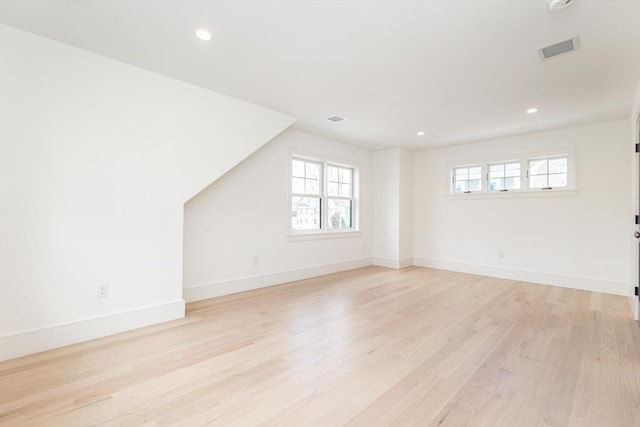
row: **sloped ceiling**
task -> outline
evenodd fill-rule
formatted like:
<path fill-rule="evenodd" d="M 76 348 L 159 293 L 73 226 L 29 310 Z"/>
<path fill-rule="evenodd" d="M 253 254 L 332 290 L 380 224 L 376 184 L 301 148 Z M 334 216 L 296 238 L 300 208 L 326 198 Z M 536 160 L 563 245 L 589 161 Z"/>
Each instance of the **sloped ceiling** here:
<path fill-rule="evenodd" d="M 547 0 L 470 1 L 5 1 L 0 2 L 0 22 L 297 117 L 296 127 L 342 141 L 371 148 L 398 146 L 426 148 L 627 117 L 640 76 L 640 1 L 606 1 L 574 0 L 574 5 L 554 14 L 547 9 Z M 578 34 L 580 50 L 544 62 L 538 57 L 537 48 Z M 215 37 L 210 43 L 194 38 L 195 29 L 208 28 Z M 336 113 L 349 119 L 337 124 L 326 119 Z M 533 105 L 541 111 L 531 116 L 524 111 Z"/>

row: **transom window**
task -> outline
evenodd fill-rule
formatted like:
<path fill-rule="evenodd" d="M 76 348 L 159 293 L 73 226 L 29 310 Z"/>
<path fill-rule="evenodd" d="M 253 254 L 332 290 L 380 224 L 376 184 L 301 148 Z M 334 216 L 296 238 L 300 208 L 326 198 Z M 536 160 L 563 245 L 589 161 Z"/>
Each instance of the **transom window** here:
<path fill-rule="evenodd" d="M 482 166 L 469 166 L 467 167 L 460 167 L 454 168 L 452 176 L 453 192 L 458 193 L 468 193 L 481 190 L 482 186 Z"/>
<path fill-rule="evenodd" d="M 504 191 L 520 189 L 521 183 L 521 163 L 519 162 L 513 162 L 494 164 L 489 165 L 488 182 L 488 191 Z"/>
<path fill-rule="evenodd" d="M 570 149 L 568 154 L 558 154 L 546 156 L 527 156 L 521 159 L 461 166 L 455 166 L 450 169 L 450 193 L 493 192 L 505 192 L 514 191 L 519 192 L 561 189 L 576 189 L 576 180 L 575 157 Z"/>
<path fill-rule="evenodd" d="M 355 230 L 356 226 L 355 214 L 356 198 L 356 169 L 353 167 L 308 159 L 293 157 L 291 167 L 291 231 L 314 231 L 312 232 Z"/>
<path fill-rule="evenodd" d="M 567 156 L 561 156 L 557 157 L 534 159 L 528 161 L 528 187 L 534 189 L 548 189 L 566 187 L 568 183 L 568 160 Z"/>

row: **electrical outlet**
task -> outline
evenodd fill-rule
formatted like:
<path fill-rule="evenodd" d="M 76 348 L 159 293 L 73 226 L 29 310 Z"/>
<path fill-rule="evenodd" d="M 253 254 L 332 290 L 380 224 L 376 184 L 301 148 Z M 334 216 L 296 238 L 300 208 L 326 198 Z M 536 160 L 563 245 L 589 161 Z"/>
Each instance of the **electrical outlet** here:
<path fill-rule="evenodd" d="M 254 256 L 253 260 L 253 264 L 254 266 L 258 266 L 259 264 L 259 258 L 258 256 Z"/>
<path fill-rule="evenodd" d="M 97 290 L 97 298 L 107 298 L 109 295 L 109 284 L 107 283 L 103 283 L 98 285 Z"/>
<path fill-rule="evenodd" d="M 504 253 L 503 251 L 499 251 L 498 254 L 498 259 L 504 259 Z"/>

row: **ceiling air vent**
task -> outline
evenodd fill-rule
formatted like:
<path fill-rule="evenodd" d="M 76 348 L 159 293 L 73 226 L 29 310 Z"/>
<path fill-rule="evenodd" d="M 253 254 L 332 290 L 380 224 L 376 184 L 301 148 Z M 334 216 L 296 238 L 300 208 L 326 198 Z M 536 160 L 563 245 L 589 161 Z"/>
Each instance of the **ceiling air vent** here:
<path fill-rule="evenodd" d="M 337 123 L 345 120 L 347 119 L 343 117 L 338 115 L 333 115 L 335 116 L 328 117 L 328 120 L 332 122 Z"/>
<path fill-rule="evenodd" d="M 555 43 L 544 47 L 538 48 L 538 52 L 542 61 L 544 61 L 556 56 L 574 51 L 579 49 L 579 43 L 577 35 L 572 38 Z"/>

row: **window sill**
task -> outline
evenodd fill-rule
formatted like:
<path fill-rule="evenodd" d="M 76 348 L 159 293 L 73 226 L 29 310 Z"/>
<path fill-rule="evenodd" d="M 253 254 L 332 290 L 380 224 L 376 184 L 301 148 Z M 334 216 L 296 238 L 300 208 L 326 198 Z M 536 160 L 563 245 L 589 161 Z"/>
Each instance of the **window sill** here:
<path fill-rule="evenodd" d="M 536 190 L 520 191 L 496 192 L 482 192 L 468 193 L 448 194 L 444 196 L 448 200 L 465 200 L 480 199 L 523 198 L 534 198 L 557 197 L 578 197 L 579 189 L 555 189 L 553 190 Z"/>
<path fill-rule="evenodd" d="M 347 231 L 321 232 L 297 232 L 291 233 L 286 236 L 289 242 L 316 240 L 332 239 L 347 238 L 360 237 L 362 233 L 358 230 L 351 230 Z"/>

